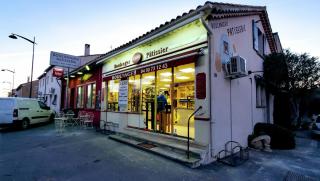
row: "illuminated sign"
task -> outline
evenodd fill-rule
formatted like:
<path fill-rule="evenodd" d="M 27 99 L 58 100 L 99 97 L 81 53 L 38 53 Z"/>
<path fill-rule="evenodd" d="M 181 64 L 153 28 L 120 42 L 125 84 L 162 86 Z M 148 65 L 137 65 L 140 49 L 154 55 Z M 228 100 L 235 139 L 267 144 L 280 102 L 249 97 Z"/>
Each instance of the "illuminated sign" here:
<path fill-rule="evenodd" d="M 140 53 L 138 52 L 134 54 L 132 60 L 133 64 L 137 64 L 141 62 L 143 57 L 144 56 Z"/>
<path fill-rule="evenodd" d="M 200 21 L 201 20 L 197 20 L 192 22 L 187 25 L 183 26 L 157 38 L 151 40 L 147 42 L 137 46 L 133 48 L 105 59 L 98 62 L 104 62 L 102 72 L 105 73 L 118 69 L 126 67 L 133 66 L 139 63 L 144 62 L 170 54 L 189 47 L 203 43 L 208 41 L 207 33 L 206 29 Z M 137 55 L 137 52 L 142 53 Z M 218 26 L 225 26 L 222 24 Z M 139 56 L 144 55 L 141 57 Z"/>
<path fill-rule="evenodd" d="M 164 53 L 168 52 L 168 47 L 164 47 L 166 48 L 161 48 L 157 50 L 150 51 L 146 53 L 146 57 L 149 58 L 159 55 L 163 54 Z"/>
<path fill-rule="evenodd" d="M 52 76 L 54 77 L 58 77 L 59 78 L 63 77 L 63 69 L 59 68 L 53 68 Z"/>
<path fill-rule="evenodd" d="M 130 60 L 128 61 L 121 62 L 117 64 L 114 64 L 114 69 L 115 69 L 119 68 L 124 67 L 130 64 Z"/>

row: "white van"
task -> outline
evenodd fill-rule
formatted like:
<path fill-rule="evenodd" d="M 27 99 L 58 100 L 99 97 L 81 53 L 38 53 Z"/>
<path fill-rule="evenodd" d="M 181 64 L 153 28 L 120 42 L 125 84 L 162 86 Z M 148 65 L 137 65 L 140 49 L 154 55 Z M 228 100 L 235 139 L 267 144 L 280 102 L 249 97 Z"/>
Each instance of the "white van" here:
<path fill-rule="evenodd" d="M 53 111 L 49 109 L 51 108 L 47 106 L 42 102 L 36 99 L 27 98 L 11 97 L 7 97 L 1 98 L 0 96 L 0 126 L 9 125 L 17 125 L 24 129 L 28 128 L 28 125 L 42 122 L 53 121 L 55 115 Z"/>

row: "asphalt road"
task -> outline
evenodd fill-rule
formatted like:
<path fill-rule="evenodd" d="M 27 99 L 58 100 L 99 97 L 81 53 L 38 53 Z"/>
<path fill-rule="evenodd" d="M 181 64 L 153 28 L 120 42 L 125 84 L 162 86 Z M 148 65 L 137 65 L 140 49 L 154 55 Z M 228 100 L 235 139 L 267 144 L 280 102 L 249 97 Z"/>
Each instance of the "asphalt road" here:
<path fill-rule="evenodd" d="M 250 160 L 238 167 L 230 167 L 217 162 L 212 164 L 195 169 L 190 168 L 175 162 L 109 139 L 106 135 L 98 133 L 93 130 L 84 130 L 78 129 L 68 130 L 60 135 L 55 130 L 53 124 L 39 126 L 23 131 L 0 131 L 0 181 L 13 180 L 126 180 L 167 180 L 260 180 L 283 180 L 289 171 L 307 176 L 315 180 L 320 179 L 320 146 L 319 141 L 313 141 L 302 138 L 297 139 L 298 147 L 294 150 L 287 151 L 283 150 L 276 150 L 271 153 L 266 153 L 258 151 L 250 151 Z"/>

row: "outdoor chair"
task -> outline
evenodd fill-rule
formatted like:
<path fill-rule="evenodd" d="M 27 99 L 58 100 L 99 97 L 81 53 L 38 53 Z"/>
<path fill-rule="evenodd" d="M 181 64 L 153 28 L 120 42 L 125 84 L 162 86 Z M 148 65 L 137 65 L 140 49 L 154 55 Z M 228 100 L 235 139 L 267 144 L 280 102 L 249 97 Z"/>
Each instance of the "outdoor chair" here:
<path fill-rule="evenodd" d="M 93 123 L 94 115 L 87 115 L 83 121 L 82 119 L 82 127 L 87 128 L 93 128 Z"/>

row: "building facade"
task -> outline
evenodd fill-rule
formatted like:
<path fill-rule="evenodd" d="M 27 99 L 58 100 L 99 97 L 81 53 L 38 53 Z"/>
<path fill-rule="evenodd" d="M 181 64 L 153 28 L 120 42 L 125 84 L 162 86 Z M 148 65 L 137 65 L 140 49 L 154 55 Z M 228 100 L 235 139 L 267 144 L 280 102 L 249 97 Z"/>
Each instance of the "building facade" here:
<path fill-rule="evenodd" d="M 43 74 L 38 77 L 39 81 L 39 85 L 38 92 L 37 94 L 39 99 L 43 101 L 48 106 L 56 112 L 60 112 L 63 109 L 68 107 L 65 103 L 65 91 L 66 81 L 62 78 L 68 74 L 68 69 L 66 68 L 51 65 L 45 70 Z M 85 44 L 84 56 L 77 56 L 80 57 L 80 67 L 86 64 L 101 55 L 97 54 L 93 55 L 90 55 L 90 46 L 89 44 Z M 75 69 L 69 69 L 69 73 L 70 73 Z M 63 75 L 56 75 L 57 70 L 58 72 Z"/>
<path fill-rule="evenodd" d="M 21 84 L 15 89 L 15 95 L 13 96 L 20 97 L 29 97 L 31 83 L 29 82 Z M 38 86 L 38 80 L 34 80 L 33 82 L 32 80 L 32 92 L 31 97 L 33 98 L 37 98 Z"/>
<path fill-rule="evenodd" d="M 273 34 L 265 7 L 227 4 L 206 2 L 208 3 L 180 16 L 115 49 L 96 59 L 96 68 L 86 73 L 92 75 L 86 78 L 82 75 L 72 80 L 69 88 L 72 107 L 79 108 L 85 108 L 100 100 L 100 105 L 93 108 L 97 110 L 100 106 L 100 119 L 118 125 L 115 129 L 117 132 L 125 134 L 129 131 L 145 132 L 147 136 L 164 135 L 178 141 L 187 137 L 192 139 L 193 144 L 201 145 L 205 152 L 201 157 L 201 164 L 206 164 L 216 159 L 219 152 L 224 149 L 225 144 L 231 140 L 247 147 L 247 136 L 252 133 L 254 125 L 259 122 L 273 123 L 273 96 L 265 89 L 263 79 L 263 66 L 264 56 L 271 53 L 282 51 L 279 37 Z"/>
<path fill-rule="evenodd" d="M 102 76 L 101 74 L 102 70 L 100 65 L 96 65 L 96 58 L 83 66 L 78 68 L 71 72 L 68 90 L 69 91 L 68 102 L 68 107 L 75 111 L 76 115 L 91 115 L 93 118 L 93 125 L 98 128 L 100 120 L 101 98 L 101 94 Z"/>

